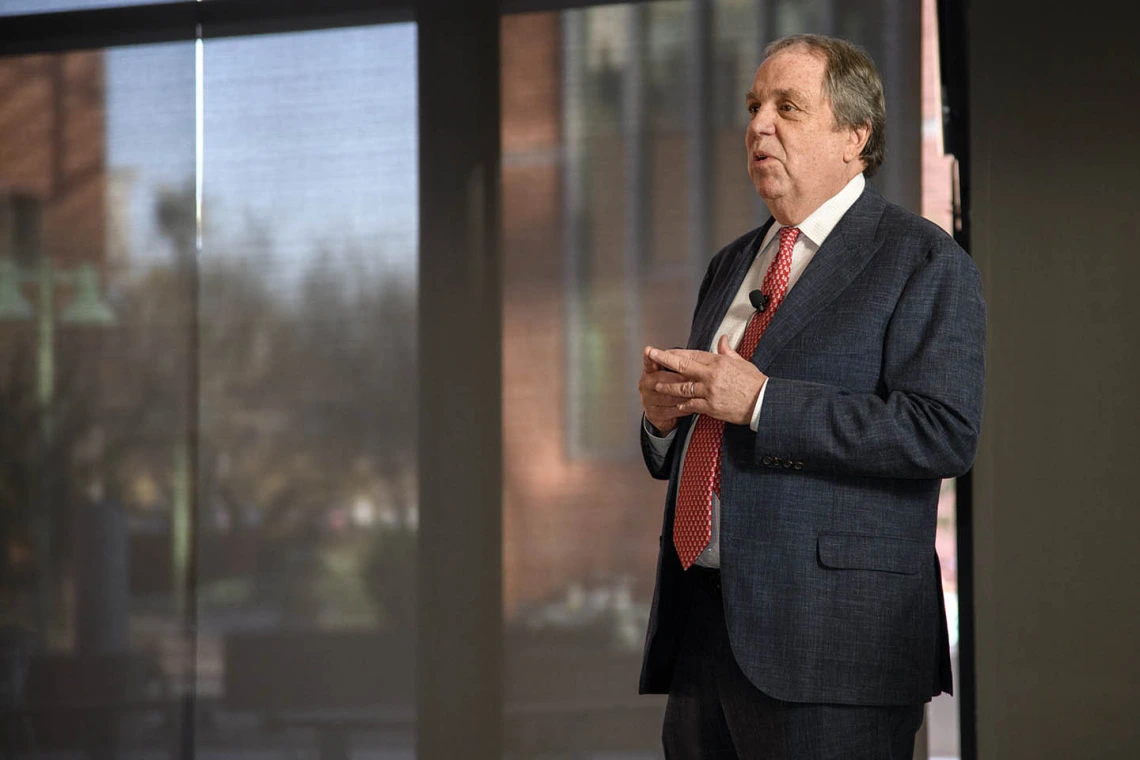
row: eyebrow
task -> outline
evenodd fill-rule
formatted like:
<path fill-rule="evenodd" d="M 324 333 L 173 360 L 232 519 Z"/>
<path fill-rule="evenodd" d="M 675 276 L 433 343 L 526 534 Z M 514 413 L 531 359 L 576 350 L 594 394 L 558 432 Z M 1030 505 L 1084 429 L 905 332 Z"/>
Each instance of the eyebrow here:
<path fill-rule="evenodd" d="M 788 99 L 798 103 L 804 103 L 807 99 L 805 95 L 799 90 L 792 88 L 774 90 L 773 95 L 773 99 Z M 751 90 L 746 93 L 746 101 L 751 102 L 760 102 L 761 98 L 753 91 Z"/>

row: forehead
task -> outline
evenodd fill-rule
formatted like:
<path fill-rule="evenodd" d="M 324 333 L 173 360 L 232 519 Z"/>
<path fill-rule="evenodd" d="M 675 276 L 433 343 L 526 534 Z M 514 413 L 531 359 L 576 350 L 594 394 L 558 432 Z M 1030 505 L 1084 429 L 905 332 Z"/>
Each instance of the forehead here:
<path fill-rule="evenodd" d="M 822 55 L 800 47 L 794 47 L 781 51 L 766 59 L 757 70 L 754 78 L 752 92 L 761 96 L 778 90 L 796 90 L 806 97 L 822 100 L 826 62 Z"/>

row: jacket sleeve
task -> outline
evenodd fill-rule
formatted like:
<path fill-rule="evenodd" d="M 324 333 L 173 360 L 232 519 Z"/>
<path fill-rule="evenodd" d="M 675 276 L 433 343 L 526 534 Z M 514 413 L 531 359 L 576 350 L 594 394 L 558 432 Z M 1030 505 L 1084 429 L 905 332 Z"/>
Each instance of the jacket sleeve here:
<path fill-rule="evenodd" d="M 668 480 L 672 469 L 673 459 L 679 448 L 678 440 L 682 436 L 674 435 L 668 450 L 663 459 L 659 450 L 650 438 L 646 429 L 646 421 L 643 414 L 639 425 L 641 449 L 647 469 L 653 478 L 661 480 Z M 711 261 L 701 284 L 692 320 L 691 333 L 695 328 L 696 319 L 711 286 L 730 247 L 726 247 L 716 254 Z"/>
<path fill-rule="evenodd" d="M 885 334 L 879 393 L 856 393 L 837 386 L 813 382 L 769 377 L 758 431 L 735 426 L 729 437 L 755 436 L 752 446 L 743 447 L 755 467 L 785 466 L 790 460 L 796 471 L 897 478 L 946 478 L 959 476 L 970 468 L 976 451 L 982 414 L 986 317 L 978 271 L 968 256 L 949 240 L 939 242 L 906 282 Z"/>

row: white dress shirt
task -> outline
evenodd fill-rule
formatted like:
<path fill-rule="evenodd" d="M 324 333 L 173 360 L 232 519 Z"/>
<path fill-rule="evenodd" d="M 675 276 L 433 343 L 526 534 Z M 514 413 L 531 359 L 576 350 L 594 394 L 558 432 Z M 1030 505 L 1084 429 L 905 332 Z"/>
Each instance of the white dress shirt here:
<path fill-rule="evenodd" d="M 794 286 L 820 247 L 839 221 L 861 195 L 865 186 L 865 179 L 860 172 L 838 193 L 823 204 L 798 225 L 800 232 L 792 251 L 792 262 L 788 285 L 788 292 Z M 738 346 L 748 323 L 755 311 L 748 297 L 750 292 L 760 288 L 766 273 L 778 250 L 778 232 L 784 225 L 774 222 L 767 232 L 755 257 L 709 346 L 708 351 L 715 352 L 721 335 L 726 335 L 731 346 Z M 712 517 L 711 536 L 709 544 L 696 560 L 696 564 L 713 568 L 720 568 L 720 504 L 718 495 L 714 492 L 712 496 Z M 653 455 L 658 466 L 663 462 L 676 436 L 676 428 L 664 437 L 643 418 L 643 424 L 651 442 Z M 766 386 L 766 382 L 759 393 L 753 412 L 750 426 L 753 431 L 758 430 Z M 690 427 L 682 451 L 682 463 L 687 450 L 695 424 Z"/>

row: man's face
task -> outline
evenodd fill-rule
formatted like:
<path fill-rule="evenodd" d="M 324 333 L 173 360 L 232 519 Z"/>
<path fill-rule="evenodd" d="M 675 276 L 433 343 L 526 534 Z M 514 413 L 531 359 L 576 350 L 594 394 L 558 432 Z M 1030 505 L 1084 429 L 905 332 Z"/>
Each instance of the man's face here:
<path fill-rule="evenodd" d="M 782 224 L 798 223 L 839 190 L 863 167 L 857 153 L 852 151 L 853 145 L 860 142 L 852 130 L 836 128 L 830 102 L 825 97 L 823 87 L 826 64 L 824 59 L 805 48 L 794 47 L 782 51 L 765 60 L 757 71 L 746 101 L 751 118 L 746 134 L 748 172 L 758 192 Z"/>

